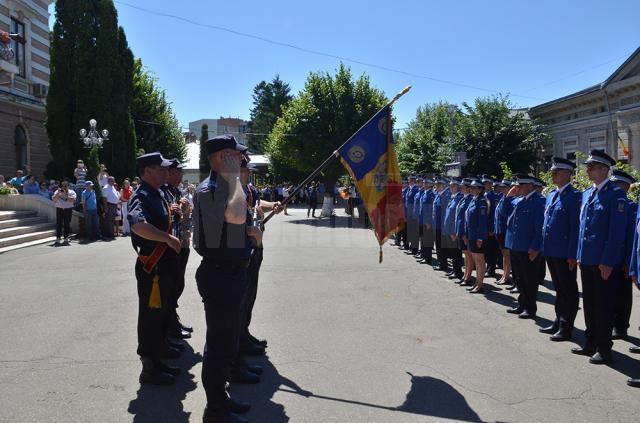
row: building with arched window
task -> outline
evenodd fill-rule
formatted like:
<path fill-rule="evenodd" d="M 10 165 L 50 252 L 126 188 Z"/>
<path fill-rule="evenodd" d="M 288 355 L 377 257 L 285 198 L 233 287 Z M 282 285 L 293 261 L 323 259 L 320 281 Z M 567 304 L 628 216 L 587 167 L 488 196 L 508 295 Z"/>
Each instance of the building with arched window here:
<path fill-rule="evenodd" d="M 42 179 L 46 165 L 51 159 L 48 147 L 48 139 L 44 125 L 46 116 L 45 102 L 49 84 L 49 6 L 55 0 L 1 0 L 0 5 L 0 173 L 11 178 L 17 169 L 31 168 L 31 173 Z M 7 43 L 7 34 L 11 37 Z"/>

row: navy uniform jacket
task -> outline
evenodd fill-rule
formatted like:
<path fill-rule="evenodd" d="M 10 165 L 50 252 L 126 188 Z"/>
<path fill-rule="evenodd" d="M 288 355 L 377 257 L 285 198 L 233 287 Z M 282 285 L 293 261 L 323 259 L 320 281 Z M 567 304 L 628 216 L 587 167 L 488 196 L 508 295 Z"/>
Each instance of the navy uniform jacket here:
<path fill-rule="evenodd" d="M 495 226 L 495 211 L 499 202 L 501 198 L 502 194 L 494 191 L 487 191 L 485 194 L 489 207 L 488 224 L 489 232 L 494 232 Z"/>
<path fill-rule="evenodd" d="M 468 206 L 465 218 L 465 234 L 470 243 L 480 240 L 486 240 L 488 237 L 488 219 L 489 207 L 485 196 L 478 197 L 473 197 Z"/>
<path fill-rule="evenodd" d="M 416 194 L 414 198 L 413 209 L 413 219 L 420 221 L 421 215 L 421 209 L 420 211 L 421 203 L 421 199 L 425 192 L 425 188 L 420 188 Z"/>
<path fill-rule="evenodd" d="M 494 218 L 494 233 L 502 235 L 506 234 L 507 220 L 509 216 L 513 210 L 513 198 L 502 195 L 495 209 Z"/>
<path fill-rule="evenodd" d="M 515 201 L 513 210 L 507 220 L 507 229 L 505 239 L 505 246 L 511 250 L 521 252 L 528 252 L 529 249 L 537 251 L 541 251 L 542 247 L 542 230 L 544 219 L 545 198 L 536 192 L 533 192 L 528 198 L 524 196 Z"/>
<path fill-rule="evenodd" d="M 413 211 L 415 195 L 417 194 L 419 189 L 416 185 L 411 185 L 409 189 L 406 196 L 406 205 L 405 203 L 407 219 L 408 218 L 413 219 Z"/>
<path fill-rule="evenodd" d="M 442 231 L 443 235 L 455 235 L 456 233 L 455 229 L 456 221 L 456 213 L 457 207 L 459 203 L 462 199 L 464 195 L 459 191 L 458 191 L 455 196 L 452 196 L 448 204 L 446 209 Z"/>
<path fill-rule="evenodd" d="M 449 188 L 447 187 L 440 193 L 436 193 L 433 205 L 433 226 L 435 231 L 441 231 L 444 219 L 444 213 L 451 197 L 451 193 Z"/>
<path fill-rule="evenodd" d="M 634 234 L 636 233 L 636 226 L 635 222 L 638 208 L 638 204 L 634 202 L 630 199 L 628 199 L 627 204 L 627 221 L 625 238 L 624 249 L 624 258 L 623 265 L 630 267 L 631 258 L 633 253 Z"/>
<path fill-rule="evenodd" d="M 421 221 L 421 225 L 433 225 L 433 203 L 435 199 L 435 194 L 433 189 L 427 189 L 421 198 L 420 211 Z"/>
<path fill-rule="evenodd" d="M 639 249 L 640 247 L 638 239 L 640 228 L 640 215 L 636 210 L 636 215 L 633 221 L 632 229 L 634 233 L 633 236 L 633 243 L 631 253 L 629 274 L 632 276 L 636 276 L 640 274 L 640 268 L 639 270 L 640 261 L 638 257 L 640 253 Z M 640 280 L 638 284 L 640 287 Z"/>
<path fill-rule="evenodd" d="M 576 259 L 579 230 L 579 219 L 580 207 L 582 199 L 582 193 L 576 190 L 571 184 L 563 189 L 561 194 L 557 196 L 558 188 L 552 190 L 547 196 L 545 208 L 543 231 L 543 255 L 547 257 Z"/>
<path fill-rule="evenodd" d="M 407 186 L 402 189 L 402 197 L 405 220 L 406 220 L 408 211 L 407 208 L 407 200 L 406 198 L 409 191 L 409 187 Z"/>
<path fill-rule="evenodd" d="M 582 265 L 599 265 L 616 266 L 622 264 L 624 258 L 623 254 L 627 220 L 627 199 L 624 191 L 608 180 L 605 185 L 591 198 L 594 188 L 593 186 L 583 192 L 580 219 L 580 226 L 577 259 Z"/>
<path fill-rule="evenodd" d="M 455 235 L 461 238 L 466 234 L 465 230 L 466 230 L 465 224 L 466 220 L 466 211 L 469 205 L 473 198 L 472 194 L 468 194 L 461 199 L 458 204 L 456 209 L 455 222 Z"/>

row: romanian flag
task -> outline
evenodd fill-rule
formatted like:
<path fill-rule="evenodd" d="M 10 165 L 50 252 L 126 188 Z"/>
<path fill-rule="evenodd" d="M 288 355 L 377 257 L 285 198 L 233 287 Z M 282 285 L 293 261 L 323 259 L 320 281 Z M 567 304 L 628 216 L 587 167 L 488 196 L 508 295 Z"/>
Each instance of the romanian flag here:
<path fill-rule="evenodd" d="M 388 104 L 372 118 L 337 151 L 343 164 L 353 179 L 363 201 L 374 229 L 376 237 L 380 246 L 380 263 L 382 260 L 382 246 L 386 240 L 403 227 L 404 223 L 404 216 L 401 179 L 392 135 L 391 108 Z"/>

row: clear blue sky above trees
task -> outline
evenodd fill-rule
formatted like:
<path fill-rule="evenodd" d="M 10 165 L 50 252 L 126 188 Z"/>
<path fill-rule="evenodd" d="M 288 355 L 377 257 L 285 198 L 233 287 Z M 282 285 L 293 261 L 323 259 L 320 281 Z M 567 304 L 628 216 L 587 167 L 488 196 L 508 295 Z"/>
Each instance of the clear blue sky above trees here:
<path fill-rule="evenodd" d="M 535 105 L 573 92 L 602 81 L 640 45 L 640 2 L 636 0 L 602 1 L 589 0 L 489 1 L 341 1 L 329 0 L 314 4 L 292 0 L 267 2 L 238 0 L 233 2 L 197 0 L 178 2 L 170 0 L 115 0 L 120 23 L 125 29 L 131 49 L 159 79 L 181 124 L 204 117 L 235 116 L 248 119 L 253 88 L 260 80 L 269 80 L 277 74 L 297 93 L 311 71 L 335 71 L 340 59 L 312 54 L 134 9 L 124 3 L 210 25 L 219 26 L 304 48 L 459 84 L 455 85 L 374 68 L 344 60 L 356 76 L 363 72 L 369 73 L 373 85 L 381 89 L 390 97 L 409 83 L 415 88 L 396 105 L 397 127 L 403 126 L 414 117 L 417 107 L 426 103 L 442 100 L 457 104 L 497 92 L 510 93 L 512 102 L 521 107 Z"/>

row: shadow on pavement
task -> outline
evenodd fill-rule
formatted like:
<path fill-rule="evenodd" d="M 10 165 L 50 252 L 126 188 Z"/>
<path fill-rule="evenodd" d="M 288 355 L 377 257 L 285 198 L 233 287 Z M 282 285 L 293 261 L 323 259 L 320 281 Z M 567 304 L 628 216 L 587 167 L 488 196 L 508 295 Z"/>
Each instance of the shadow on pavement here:
<path fill-rule="evenodd" d="M 364 224 L 364 220 L 358 218 L 354 218 L 350 216 L 333 216 L 329 218 L 306 218 L 286 221 L 286 223 L 302 225 L 306 225 L 319 227 L 338 228 L 367 229 Z"/>
<path fill-rule="evenodd" d="M 166 362 L 167 364 L 177 366 L 182 369 L 182 373 L 178 376 L 174 385 L 168 386 L 140 385 L 136 398 L 130 401 L 128 412 L 134 415 L 133 423 L 158 423 L 162 422 L 181 423 L 189 422 L 190 414 L 184 411 L 182 401 L 186 398 L 186 394 L 196 388 L 193 374 L 188 372 L 196 364 L 202 361 L 201 353 L 195 353 L 191 346 L 185 342 L 185 350 L 179 359 Z"/>
<path fill-rule="evenodd" d="M 477 414 L 468 404 L 463 395 L 450 385 L 442 380 L 426 376 L 415 376 L 407 371 L 411 378 L 411 387 L 406 396 L 404 403 L 398 406 L 388 406 L 347 399 L 315 394 L 300 387 L 293 381 L 281 375 L 266 356 L 261 361 L 255 363 L 262 365 L 264 372 L 261 379 L 261 383 L 253 387 L 243 386 L 233 386 L 233 394 L 244 400 L 250 400 L 252 407 L 251 412 L 245 416 L 251 421 L 263 421 L 273 423 L 279 423 L 288 422 L 290 418 L 286 415 L 284 406 L 275 402 L 273 398 L 277 391 L 300 395 L 304 397 L 343 403 L 366 407 L 451 419 L 469 422 L 482 422 Z"/>

